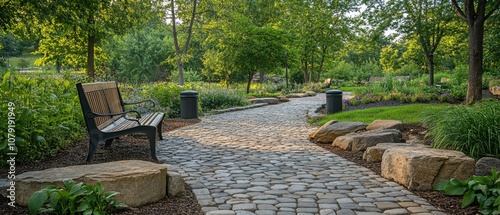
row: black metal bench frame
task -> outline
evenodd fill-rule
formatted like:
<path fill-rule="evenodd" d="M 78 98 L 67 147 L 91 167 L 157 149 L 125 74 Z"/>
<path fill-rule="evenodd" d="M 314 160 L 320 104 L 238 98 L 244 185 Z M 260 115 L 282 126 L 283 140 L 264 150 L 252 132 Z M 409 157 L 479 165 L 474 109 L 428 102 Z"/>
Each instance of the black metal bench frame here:
<path fill-rule="evenodd" d="M 105 147 L 110 147 L 114 138 L 130 134 L 144 134 L 148 137 L 150 145 L 150 152 L 152 160 L 157 161 L 156 152 L 156 134 L 158 134 L 160 140 L 163 139 L 162 134 L 162 124 L 165 114 L 156 112 L 145 114 L 143 117 L 137 110 L 126 110 L 124 105 L 129 105 L 138 104 L 146 102 L 150 102 L 154 107 L 155 103 L 151 100 L 147 100 L 138 102 L 123 102 L 120 92 L 116 83 L 114 82 L 79 83 L 76 85 L 89 137 L 89 150 L 86 162 L 90 163 L 92 160 L 97 147 L 100 142 L 105 141 Z M 128 116 L 132 114 L 136 116 Z"/>

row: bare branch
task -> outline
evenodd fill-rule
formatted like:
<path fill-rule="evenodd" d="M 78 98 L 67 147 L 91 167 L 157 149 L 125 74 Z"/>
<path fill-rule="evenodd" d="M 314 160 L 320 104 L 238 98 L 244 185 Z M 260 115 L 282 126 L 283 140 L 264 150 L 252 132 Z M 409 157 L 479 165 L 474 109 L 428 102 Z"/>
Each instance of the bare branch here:
<path fill-rule="evenodd" d="M 497 0 L 494 6 L 491 10 L 492 11 L 487 12 L 489 13 L 485 15 L 485 20 L 489 18 L 495 11 L 499 9 L 500 5 L 500 0 Z"/>
<path fill-rule="evenodd" d="M 457 15 L 465 21 L 467 21 L 467 18 L 465 14 L 458 4 L 456 0 L 451 0 L 452 3 L 455 11 Z"/>

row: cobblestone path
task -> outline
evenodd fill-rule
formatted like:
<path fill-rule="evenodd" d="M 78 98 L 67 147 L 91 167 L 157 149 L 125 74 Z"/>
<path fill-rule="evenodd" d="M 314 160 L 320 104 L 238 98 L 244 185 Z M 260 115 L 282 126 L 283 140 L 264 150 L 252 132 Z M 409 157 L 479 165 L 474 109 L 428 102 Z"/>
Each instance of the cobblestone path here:
<path fill-rule="evenodd" d="M 205 117 L 198 124 L 169 132 L 166 139 L 158 143 L 158 158 L 169 164 L 169 168 L 178 171 L 186 182 L 191 186 L 204 212 L 209 215 L 254 214 L 264 215 L 321 214 L 335 214 L 339 215 L 360 214 L 444 214 L 421 198 L 416 196 L 398 184 L 387 180 L 367 169 L 357 165 L 319 147 L 307 140 L 308 134 L 315 129 L 306 122 L 306 111 L 319 107 L 325 101 L 325 94 L 320 94 L 314 97 L 292 99 L 290 102 Z"/>

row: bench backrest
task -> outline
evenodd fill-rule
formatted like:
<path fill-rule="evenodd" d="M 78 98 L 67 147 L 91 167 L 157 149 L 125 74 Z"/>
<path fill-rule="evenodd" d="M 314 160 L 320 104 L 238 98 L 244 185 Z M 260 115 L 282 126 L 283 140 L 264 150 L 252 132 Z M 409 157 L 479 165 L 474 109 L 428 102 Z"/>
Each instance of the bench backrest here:
<path fill-rule="evenodd" d="M 124 111 L 122 98 L 118 89 L 116 82 L 99 82 L 83 84 L 79 83 L 77 84 L 77 88 L 80 102 L 87 126 L 88 129 L 98 128 L 100 130 L 105 127 L 112 123 L 116 120 L 121 117 L 121 115 L 110 117 L 112 116 L 102 116 L 91 118 L 87 117 L 90 113 L 106 114 L 119 113 Z"/>

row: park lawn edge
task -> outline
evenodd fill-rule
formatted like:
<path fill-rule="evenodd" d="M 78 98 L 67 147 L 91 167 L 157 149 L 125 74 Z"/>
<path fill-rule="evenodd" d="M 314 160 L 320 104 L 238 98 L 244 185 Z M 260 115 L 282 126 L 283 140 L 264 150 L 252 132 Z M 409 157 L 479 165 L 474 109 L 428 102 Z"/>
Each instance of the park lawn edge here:
<path fill-rule="evenodd" d="M 421 123 L 426 115 L 426 113 L 440 111 L 445 109 L 451 105 L 444 103 L 442 104 L 411 104 L 398 106 L 384 107 L 371 108 L 341 112 L 324 116 L 318 123 L 320 126 L 331 120 L 336 120 L 340 122 L 354 122 L 354 121 L 366 123 L 370 123 L 376 120 L 399 120 L 405 123 Z"/>

